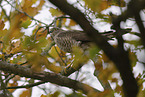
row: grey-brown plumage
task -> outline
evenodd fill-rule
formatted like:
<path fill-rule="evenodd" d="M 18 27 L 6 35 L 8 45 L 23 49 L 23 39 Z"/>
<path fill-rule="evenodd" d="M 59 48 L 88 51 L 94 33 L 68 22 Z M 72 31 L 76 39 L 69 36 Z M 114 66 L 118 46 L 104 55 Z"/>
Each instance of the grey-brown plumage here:
<path fill-rule="evenodd" d="M 78 46 L 82 48 L 83 49 L 87 49 L 88 47 L 88 45 L 91 41 L 89 37 L 84 33 L 80 31 L 76 30 L 70 30 L 66 31 L 56 27 L 57 28 L 53 28 L 49 31 L 52 33 L 51 35 L 53 38 L 58 47 L 62 50 L 66 52 L 72 52 L 73 45 L 74 46 Z"/>

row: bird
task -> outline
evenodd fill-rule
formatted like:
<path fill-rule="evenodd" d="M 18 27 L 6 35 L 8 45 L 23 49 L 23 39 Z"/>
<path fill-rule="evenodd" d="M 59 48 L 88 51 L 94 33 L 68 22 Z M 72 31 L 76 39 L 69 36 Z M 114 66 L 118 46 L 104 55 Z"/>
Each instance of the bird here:
<path fill-rule="evenodd" d="M 59 48 L 65 52 L 72 53 L 73 51 L 73 47 L 76 46 L 82 48 L 84 50 L 88 49 L 88 48 L 90 44 L 91 43 L 92 43 L 91 39 L 82 31 L 76 30 L 64 30 L 60 28 L 56 27 L 55 27 L 51 29 L 50 28 L 50 32 L 53 39 L 56 44 Z"/>
<path fill-rule="evenodd" d="M 87 61 L 86 60 L 83 62 L 81 61 L 77 61 L 83 58 L 89 58 L 85 56 L 89 56 L 89 52 L 88 52 L 90 47 L 94 45 L 94 43 L 91 39 L 86 33 L 83 32 L 85 31 L 75 30 L 64 30 L 60 28 L 56 27 L 53 28 L 51 28 L 49 32 L 51 33 L 51 36 L 54 41 L 59 48 L 65 52 L 73 54 L 74 53 L 73 51 L 74 49 L 72 48 L 76 46 L 81 48 L 83 52 L 79 54 L 83 54 L 80 56 L 82 57 L 78 59 L 74 59 L 75 61 L 73 62 L 78 62 L 76 66 L 76 63 L 75 65 L 69 64 L 66 68 L 61 71 L 61 74 L 67 76 L 76 71 L 77 70 L 78 70 L 85 64 L 83 63 Z M 109 38 L 107 37 L 105 37 L 109 39 L 110 39 L 110 35 L 113 35 L 110 32 L 110 31 L 106 33 L 103 33 L 104 37 L 105 36 L 109 35 Z M 97 61 L 96 57 L 92 58 L 90 59 L 95 63 Z"/>
<path fill-rule="evenodd" d="M 58 27 L 54 27 L 50 29 L 50 32 L 52 37 L 54 41 L 60 49 L 64 51 L 65 52 L 72 53 L 73 49 L 73 47 L 77 46 L 78 47 L 82 48 L 85 51 L 91 46 L 94 44 L 90 37 L 87 37 L 89 36 L 85 33 L 83 32 L 85 31 L 75 30 L 64 30 Z M 103 32 L 99 33 L 101 34 L 108 40 L 113 40 L 114 36 L 114 32 L 113 31 L 109 31 L 107 32 Z"/>

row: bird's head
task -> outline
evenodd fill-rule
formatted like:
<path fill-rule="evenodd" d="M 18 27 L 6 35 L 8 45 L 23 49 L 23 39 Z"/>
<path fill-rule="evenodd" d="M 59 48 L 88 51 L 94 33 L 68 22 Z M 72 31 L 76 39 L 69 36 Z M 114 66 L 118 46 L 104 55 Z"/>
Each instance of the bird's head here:
<path fill-rule="evenodd" d="M 54 37 L 54 36 L 64 30 L 60 29 L 62 28 L 55 27 L 53 28 L 51 28 L 49 32 L 50 32 L 52 37 Z"/>

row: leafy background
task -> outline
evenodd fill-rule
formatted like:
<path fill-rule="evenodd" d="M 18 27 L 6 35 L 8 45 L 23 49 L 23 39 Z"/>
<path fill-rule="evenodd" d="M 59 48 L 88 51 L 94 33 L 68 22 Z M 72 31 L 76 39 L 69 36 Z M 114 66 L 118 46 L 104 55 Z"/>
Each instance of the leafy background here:
<path fill-rule="evenodd" d="M 85 65 L 77 72 L 68 77 L 86 83 L 102 91 L 98 96 L 109 97 L 114 95 L 117 97 L 123 95 L 122 88 L 122 81 L 118 72 L 116 68 L 112 62 L 98 47 L 90 48 L 90 57 L 84 57 L 78 61 L 76 59 L 81 57 L 81 51 L 78 47 L 74 52 L 75 57 L 68 53 L 62 51 L 56 46 L 54 46 L 49 33 L 49 27 L 57 26 L 67 30 L 75 29 L 82 30 L 76 22 L 72 20 L 69 16 L 64 13 L 49 2 L 45 0 L 2 0 L 0 7 L 0 44 L 0 59 L 9 63 L 21 65 L 30 67 L 32 71 L 40 72 L 45 71 L 49 72 L 49 71 L 57 73 L 61 72 L 66 65 L 70 64 L 74 60 L 74 64 L 77 64 L 75 69 L 79 63 L 85 63 Z M 126 9 L 127 1 L 121 0 L 73 0 L 75 1 L 68 0 L 68 2 L 72 4 L 82 11 L 86 16 L 90 23 L 101 32 L 112 31 L 111 26 L 112 18 L 111 14 L 115 15 L 119 15 Z M 2 72 L 1 75 L 4 81 L 6 81 L 7 87 L 17 87 L 14 89 L 8 89 L 8 91 L 14 95 L 14 97 L 51 97 L 56 97 L 60 95 L 64 95 L 68 97 L 83 97 L 82 93 L 74 92 L 67 88 L 62 87 L 48 83 L 43 84 L 32 88 L 18 89 L 17 86 L 21 86 L 38 82 L 39 81 L 29 78 L 24 78 L 10 73 Z M 141 43 L 141 41 L 138 35 L 138 30 L 135 21 L 131 18 L 126 21 L 121 23 L 122 28 L 129 29 L 129 33 L 124 34 L 123 37 L 125 40 L 125 48 L 129 49 L 129 53 L 132 67 L 135 74 L 136 79 L 138 79 L 138 83 L 140 86 L 139 97 L 143 97 L 145 94 L 143 86 L 144 82 L 144 49 Z M 108 42 L 115 47 L 118 44 L 114 36 L 113 40 L 111 40 Z M 97 55 L 97 62 L 93 63 L 90 59 Z M 143 10 L 141 13 L 143 18 L 145 16 Z M 112 88 L 107 87 L 108 83 L 110 83 Z M 49 52 L 45 53 L 42 57 L 42 52 Z M 95 69 L 97 76 L 97 78 L 94 73 Z M 104 88 L 100 84 L 104 84 Z"/>

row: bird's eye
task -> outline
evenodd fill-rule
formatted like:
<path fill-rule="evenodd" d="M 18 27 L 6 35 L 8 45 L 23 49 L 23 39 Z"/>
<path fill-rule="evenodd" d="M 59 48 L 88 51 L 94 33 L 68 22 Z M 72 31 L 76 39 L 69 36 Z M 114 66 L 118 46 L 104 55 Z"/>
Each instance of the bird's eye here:
<path fill-rule="evenodd" d="M 52 30 L 50 30 L 49 33 L 52 33 Z"/>
<path fill-rule="evenodd" d="M 51 33 L 56 30 L 53 28 L 49 31 Z"/>

